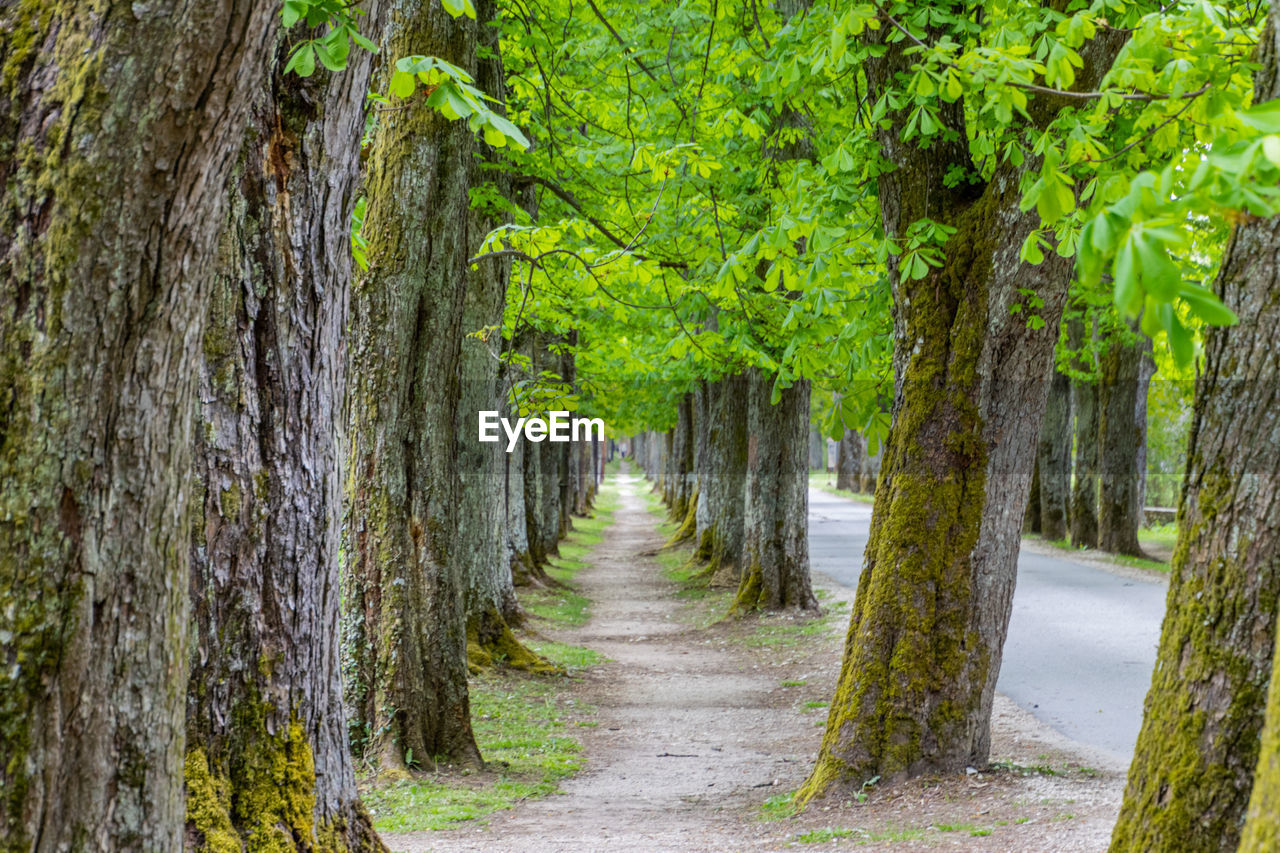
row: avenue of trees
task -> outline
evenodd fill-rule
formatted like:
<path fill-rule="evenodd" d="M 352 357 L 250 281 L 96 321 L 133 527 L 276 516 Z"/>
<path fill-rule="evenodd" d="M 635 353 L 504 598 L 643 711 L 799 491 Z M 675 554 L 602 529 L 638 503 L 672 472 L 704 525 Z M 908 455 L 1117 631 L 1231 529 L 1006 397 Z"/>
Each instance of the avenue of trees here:
<path fill-rule="evenodd" d="M 1270 8 L 1254 2 L 860 0 L 616 0 L 220 0 L 171 6 L 21 1 L 0 6 L 0 850 L 383 851 L 356 790 L 356 765 L 389 779 L 432 765 L 481 766 L 469 708 L 468 672 L 499 664 L 542 673 L 556 668 L 520 642 L 516 587 L 554 585 L 544 568 L 576 516 L 589 512 L 608 449 L 602 442 L 487 444 L 475 440 L 478 410 L 516 416 L 562 409 L 604 418 L 660 492 L 705 581 L 737 589 L 728 616 L 815 610 L 806 533 L 809 471 L 825 435 L 839 441 L 839 484 L 876 493 L 871 532 L 823 742 L 798 805 L 926 773 L 957 773 L 988 763 L 991 713 L 1024 524 L 1074 544 L 1136 555 L 1153 371 L 1194 385 L 1166 623 L 1113 850 L 1273 850 L 1280 835 L 1280 687 L 1271 679 L 1280 588 L 1280 358 L 1272 341 L 1280 310 L 1280 38 Z"/>

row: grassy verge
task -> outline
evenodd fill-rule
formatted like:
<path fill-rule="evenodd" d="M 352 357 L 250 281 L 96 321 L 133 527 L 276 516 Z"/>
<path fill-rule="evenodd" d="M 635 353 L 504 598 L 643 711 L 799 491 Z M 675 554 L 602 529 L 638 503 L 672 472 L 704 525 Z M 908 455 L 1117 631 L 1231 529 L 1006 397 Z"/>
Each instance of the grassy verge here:
<path fill-rule="evenodd" d="M 810 487 L 844 498 L 866 504 L 874 504 L 873 495 L 837 489 L 835 485 L 835 474 L 822 471 L 810 471 L 809 482 Z"/>
<path fill-rule="evenodd" d="M 551 560 L 547 573 L 567 587 L 562 589 L 518 590 L 523 608 L 531 615 L 531 633 L 521 638 L 530 647 L 568 672 L 570 677 L 539 676 L 495 670 L 482 673 L 469 681 L 473 729 L 487 768 L 473 773 L 424 773 L 387 785 L 362 785 L 363 795 L 379 832 L 397 833 L 454 828 L 515 806 L 522 801 L 554 794 L 560 781 L 582 768 L 581 745 L 575 734 L 576 728 L 594 726 L 593 709 L 573 698 L 573 673 L 602 662 L 603 657 L 593 650 L 548 639 L 543 632 L 582 626 L 590 617 L 590 602 L 571 587 L 574 577 L 589 565 L 589 553 L 602 541 L 619 502 L 617 487 L 608 480 L 597 497 L 592 518 L 574 518 L 574 528 L 559 547 L 560 554 Z"/>
<path fill-rule="evenodd" d="M 1168 572 L 1169 564 L 1158 560 L 1134 557 L 1110 553 L 1093 549 L 1077 548 L 1071 545 L 1068 539 L 1048 540 L 1037 534 L 1024 534 L 1024 539 L 1037 541 L 1067 554 L 1073 554 L 1084 555 L 1117 565 L 1121 565 L 1161 572 Z M 1143 532 L 1139 530 L 1139 542 L 1143 545 Z"/>

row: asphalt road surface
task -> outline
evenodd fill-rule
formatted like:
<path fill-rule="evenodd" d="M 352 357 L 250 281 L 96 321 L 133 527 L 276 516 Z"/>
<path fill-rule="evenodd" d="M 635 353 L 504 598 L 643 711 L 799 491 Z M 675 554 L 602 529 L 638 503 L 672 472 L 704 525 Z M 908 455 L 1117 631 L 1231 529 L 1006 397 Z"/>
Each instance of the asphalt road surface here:
<path fill-rule="evenodd" d="M 1155 660 L 1167 586 L 1163 579 L 1147 579 L 1134 572 L 1114 572 L 1061 558 L 1022 551 L 1010 627 L 997 689 L 1060 733 L 1127 764 L 1138 735 L 1144 702 Z M 870 526 L 872 506 L 811 488 L 809 495 L 809 543 L 812 569 L 855 589 Z"/>

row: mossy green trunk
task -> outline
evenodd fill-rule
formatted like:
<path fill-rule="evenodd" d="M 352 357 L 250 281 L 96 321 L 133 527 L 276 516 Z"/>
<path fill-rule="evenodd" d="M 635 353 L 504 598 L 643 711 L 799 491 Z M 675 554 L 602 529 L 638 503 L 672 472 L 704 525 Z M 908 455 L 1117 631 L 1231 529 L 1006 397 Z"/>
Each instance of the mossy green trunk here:
<path fill-rule="evenodd" d="M 1251 793 L 1238 853 L 1273 853 L 1280 848 L 1280 679 L 1272 678 L 1270 682 L 1258 761 L 1254 774 Z M 1273 656 L 1272 671 L 1277 671 L 1276 660 Z"/>
<path fill-rule="evenodd" d="M 798 381 L 782 391 L 778 404 L 771 404 L 774 377 L 752 367 L 746 374 L 748 397 L 747 444 L 742 568 L 738 591 L 732 610 L 737 613 L 786 609 L 817 610 L 817 602 L 812 591 L 807 534 L 808 522 L 808 468 L 807 439 L 810 387 L 808 381 Z"/>
<path fill-rule="evenodd" d="M 1139 449 L 1145 442 L 1145 405 L 1139 409 L 1140 367 L 1144 352 L 1149 343 L 1145 337 L 1131 339 L 1115 334 L 1100 360 L 1098 456 L 1099 484 L 1098 547 L 1106 551 L 1134 556 L 1144 555 L 1137 540 L 1137 531 L 1141 521 Z"/>
<path fill-rule="evenodd" d="M 1070 263 L 1053 257 L 1038 267 L 996 265 L 997 258 L 1011 256 L 1036 220 L 1020 211 L 1016 175 L 998 175 L 980 198 L 950 212 L 958 231 L 946 247 L 946 266 L 924 280 L 897 282 L 898 366 L 892 425 L 884 457 L 870 537 L 850 625 L 840 679 L 817 766 L 800 794 L 804 800 L 824 793 L 833 786 L 856 789 L 873 776 L 891 780 L 926 772 L 953 772 L 987 763 L 992 698 L 1010 611 L 1021 530 L 1057 323 L 1070 275 Z M 1036 331 L 1009 310 L 1021 287 L 1032 287 L 1045 299 L 1046 328 Z"/>
<path fill-rule="evenodd" d="M 1040 532 L 1046 539 L 1056 541 L 1067 536 L 1067 511 L 1070 488 L 1071 458 L 1071 429 L 1070 381 L 1067 376 L 1055 369 L 1051 379 L 1039 440 L 1037 454 L 1039 489 Z"/>
<path fill-rule="evenodd" d="M 1157 662 L 1121 810 L 1112 839 L 1111 850 L 1234 851 L 1251 793 L 1275 648 L 1277 604 L 1280 599 L 1280 408 L 1276 403 L 1280 380 L 1280 352 L 1273 343 L 1280 321 L 1280 218 L 1238 225 L 1229 240 L 1214 290 L 1240 318 L 1238 326 L 1206 330 L 1204 370 L 1198 378 L 1186 473 L 1178 515 L 1179 538 L 1171 565 L 1171 579 Z M 1260 43 L 1254 102 L 1270 101 L 1280 93 L 1274 8 Z M 1274 760 L 1274 732 L 1269 732 L 1267 761 Z"/>
<path fill-rule="evenodd" d="M 878 196 L 885 235 L 901 239 L 910 224 L 926 217 L 956 229 L 943 248 L 944 264 L 916 281 L 900 274 L 896 256 L 889 260 L 895 322 L 895 386 L 891 428 L 880 471 L 871 531 L 847 637 L 840 677 L 816 767 L 798 795 L 801 803 L 832 790 L 856 790 L 874 776 L 889 781 L 925 772 L 952 772 L 987 762 L 991 705 L 1010 613 L 1022 524 L 1059 323 L 1071 274 L 1071 262 L 1052 254 L 1035 268 L 1017 261 L 1023 241 L 1041 223 L 1036 213 L 1021 210 L 1020 171 L 1003 166 L 986 182 L 949 184 L 944 176 L 959 166 L 971 170 L 963 103 L 941 104 L 938 116 L 947 129 L 925 150 L 901 139 L 909 111 L 894 112 L 877 134 L 882 154 L 895 167 L 879 177 Z M 917 62 L 905 40 L 883 42 L 890 27 L 866 35 L 884 44 L 884 53 L 865 65 L 872 92 L 882 91 Z M 1076 86 L 1095 86 L 1124 40 L 1105 36 L 1086 48 Z M 1035 330 L 1015 307 L 1029 288 L 1041 298 L 1043 327 Z M 1028 107 L 1032 121 L 1046 122 L 1062 103 L 1039 100 Z"/>
<path fill-rule="evenodd" d="M 1098 539 L 1098 497 L 1099 391 L 1094 378 L 1076 377 L 1071 380 L 1071 405 L 1074 423 L 1074 445 L 1073 465 L 1074 477 L 1071 488 L 1069 522 L 1071 544 L 1076 547 L 1096 547 Z M 1074 319 L 1068 323 L 1068 338 L 1073 349 L 1079 351 L 1091 345 L 1092 320 Z M 1091 355 L 1085 353 L 1073 357 L 1072 368 L 1082 374 L 1094 375 L 1097 371 Z"/>
<path fill-rule="evenodd" d="M 0 484 L 0 850 L 180 850 L 183 824 L 182 776 L 187 645 L 191 440 L 208 283 L 230 170 L 244 129 L 249 96 L 265 79 L 276 10 L 270 3 L 221 0 L 135 14 L 127 4 L 24 0 L 0 5 L 0 186 Z"/>
<path fill-rule="evenodd" d="M 281 39 L 271 85 L 258 94 L 232 187 L 228 223 L 223 232 L 205 336 L 196 460 L 200 499 L 191 574 L 193 640 L 187 707 L 188 847 L 201 850 L 383 851 L 358 798 L 349 750 L 339 662 L 338 614 L 342 412 L 346 380 L 342 336 L 346 323 L 352 265 L 348 230 L 359 166 L 359 144 L 372 58 L 360 51 L 339 75 L 321 71 L 306 80 L 281 73 L 290 46 Z M 375 6 L 366 21 L 377 31 L 382 11 Z"/>
<path fill-rule="evenodd" d="M 457 444 L 463 340 L 469 331 L 464 321 L 469 288 L 480 286 L 466 262 L 482 241 L 467 195 L 478 180 L 478 144 L 465 122 L 449 122 L 417 96 L 380 115 L 371 147 L 367 185 L 369 199 L 364 228 L 371 270 L 357 279 L 350 336 L 352 383 L 345 539 L 347 570 L 344 587 L 352 678 L 348 685 L 358 747 L 383 770 L 430 765 L 434 758 L 468 765 L 481 762 L 470 725 L 464 599 L 467 563 L 456 553 L 461 487 Z M 477 22 L 465 17 L 453 19 L 436 1 L 402 0 L 391 5 L 386 56 L 436 55 L 476 75 Z"/>

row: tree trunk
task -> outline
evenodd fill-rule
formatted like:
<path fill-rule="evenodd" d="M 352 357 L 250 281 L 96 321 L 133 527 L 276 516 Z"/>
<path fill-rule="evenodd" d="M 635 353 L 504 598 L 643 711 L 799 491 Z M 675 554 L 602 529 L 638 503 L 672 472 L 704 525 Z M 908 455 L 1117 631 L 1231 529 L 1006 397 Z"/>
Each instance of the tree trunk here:
<path fill-rule="evenodd" d="M 1037 454 L 1039 473 L 1040 532 L 1046 540 L 1056 541 L 1067 537 L 1067 508 L 1070 486 L 1071 464 L 1071 430 L 1070 379 L 1055 368 L 1050 383 L 1044 418 L 1041 428 Z"/>
<path fill-rule="evenodd" d="M 187 843 L 194 849 L 384 850 L 355 791 L 339 665 L 338 559 L 341 513 L 341 403 L 346 385 L 341 337 L 345 329 L 352 263 L 348 234 L 372 57 L 363 51 L 353 54 L 350 67 L 335 75 L 321 70 L 307 80 L 281 73 L 290 42 L 280 40 L 272 85 L 258 97 L 237 172 L 212 293 L 200 387 L 201 421 L 196 433 L 196 473 L 203 497 L 192 551 L 191 592 L 194 647 L 187 698 Z M 366 21 L 380 27 L 379 8 Z"/>
<path fill-rule="evenodd" d="M 747 457 L 745 491 L 743 564 L 739 589 L 731 612 L 744 613 L 757 610 L 818 609 L 811 587 L 807 533 L 808 517 L 808 479 L 806 434 L 809 420 L 809 381 L 799 381 L 783 391 L 777 405 L 770 404 L 774 378 L 753 367 L 747 373 L 748 395 Z"/>
<path fill-rule="evenodd" d="M 1072 378 L 1071 383 L 1071 406 L 1075 424 L 1074 481 L 1072 485 L 1070 513 L 1070 537 L 1072 546 L 1094 548 L 1098 543 L 1098 515 L 1097 510 L 1099 425 L 1099 395 L 1097 383 L 1091 379 Z M 1072 348 L 1077 351 L 1089 345 L 1085 338 L 1088 333 L 1085 320 L 1073 319 L 1069 324 L 1069 338 Z M 1072 365 L 1074 370 L 1089 374 L 1095 373 L 1092 356 L 1076 356 Z"/>
<path fill-rule="evenodd" d="M 1011 607 L 1022 524 L 1059 323 L 1073 264 L 1051 252 L 1038 267 L 1012 261 L 1040 218 L 1021 209 L 1020 172 L 1013 166 L 1000 167 L 984 184 L 948 184 L 944 176 L 956 166 L 970 167 L 963 103 L 938 103 L 938 117 L 947 129 L 926 149 L 901 139 L 909 110 L 894 111 L 877 133 L 881 152 L 894 167 L 879 176 L 878 196 L 885 235 L 901 240 L 910 225 L 924 217 L 956 228 L 944 247 L 942 265 L 918 280 L 899 274 L 897 255 L 889 258 L 895 325 L 895 387 L 891 426 L 839 682 L 816 767 L 799 793 L 801 803 L 835 788 L 858 790 L 872 776 L 891 781 L 926 772 L 952 772 L 987 762 L 991 706 Z M 884 41 L 891 28 L 867 32 L 885 51 L 865 64 L 871 91 L 883 90 L 915 64 L 907 41 Z M 1106 35 L 1090 43 L 1076 86 L 1093 86 L 1110 65 L 1124 38 Z M 1040 330 L 1012 310 L 1028 287 L 1042 299 Z M 1047 120 L 1063 101 L 1041 97 L 1028 107 L 1033 120 Z"/>
<path fill-rule="evenodd" d="M 1276 642 L 1276 619 L 1280 588 L 1280 353 L 1273 344 L 1280 323 L 1280 217 L 1237 225 L 1228 243 L 1214 289 L 1241 320 L 1235 327 L 1205 329 L 1205 370 L 1198 376 L 1186 474 L 1178 515 L 1179 538 L 1171 565 L 1171 579 L 1157 662 L 1121 811 L 1112 839 L 1111 850 L 1234 851 L 1250 796 Z M 1276 12 L 1273 8 L 1259 44 L 1254 103 L 1280 96 Z M 1267 762 L 1274 766 L 1275 731 L 1266 733 Z M 1263 828 L 1255 827 L 1250 844 L 1260 843 Z M 1272 789 L 1258 793 L 1261 803 L 1275 794 Z"/>
<path fill-rule="evenodd" d="M 875 454 L 870 454 L 867 438 L 860 435 L 863 457 L 863 462 L 858 491 L 872 495 L 876 493 L 877 484 L 884 452 L 883 442 Z"/>
<path fill-rule="evenodd" d="M 191 434 L 209 283 L 230 173 L 248 116 L 251 94 L 263 87 L 275 29 L 272 4 L 211 0 L 174 14 L 142 14 L 90 4 L 10 2 L 0 7 L 0 64 L 6 70 L 0 92 L 0 332 L 0 590 L 5 604 L 0 614 L 0 848 L 7 850 L 180 850 L 183 842 L 183 769 L 190 533 Z"/>
<path fill-rule="evenodd" d="M 1241 840 L 1236 853 L 1272 853 L 1280 848 L 1280 679 L 1272 678 L 1270 682 L 1259 756 L 1253 779 L 1251 794 Z M 1278 665 L 1273 657 L 1272 672 Z"/>
<path fill-rule="evenodd" d="M 1148 468 L 1148 399 L 1151 383 L 1154 378 L 1156 368 L 1153 357 L 1153 342 L 1144 336 L 1142 340 L 1142 351 L 1139 366 L 1138 386 L 1135 417 L 1136 423 L 1139 430 L 1137 468 L 1138 480 L 1137 487 L 1138 523 L 1140 527 L 1145 523 L 1146 491 Z"/>
<path fill-rule="evenodd" d="M 846 429 L 839 443 L 837 467 L 837 489 L 851 491 L 858 491 L 861 484 L 865 453 L 865 446 L 860 435 L 855 430 Z"/>
<path fill-rule="evenodd" d="M 707 562 L 707 574 L 713 577 L 717 574 L 736 582 L 742 564 L 748 435 L 747 414 L 747 380 L 742 374 L 725 376 L 709 387 L 709 402 L 707 438 L 707 474 L 701 487 L 700 498 L 705 494 L 707 501 L 707 519 L 697 534 L 697 558 Z"/>
<path fill-rule="evenodd" d="M 1033 469 L 1031 484 L 1026 509 L 1024 513 L 1024 520 L 1023 527 L 1026 532 L 1040 534 L 1042 527 L 1042 517 L 1040 495 L 1041 488 L 1039 459 L 1037 454 Z"/>
<path fill-rule="evenodd" d="M 469 275 L 461 325 L 464 335 L 460 363 L 460 397 L 457 410 L 456 449 L 460 486 L 455 539 L 451 549 L 466 583 L 466 627 L 468 664 L 474 671 L 499 661 L 517 670 L 550 671 L 555 669 L 516 638 L 510 627 L 521 615 L 514 588 L 512 564 L 507 552 L 506 469 L 508 457 L 505 440 L 484 444 L 477 440 L 477 412 L 507 410 L 506 392 L 497 357 L 503 337 L 493 330 L 501 325 L 511 267 L 509 259 L 487 260 Z M 476 0 L 477 34 L 480 43 L 477 80 L 480 90 L 494 98 L 495 107 L 505 103 L 505 81 L 497 28 L 489 24 L 497 17 L 493 0 Z M 471 211 L 470 233 L 478 240 L 500 223 L 486 206 Z M 508 174 L 496 169 L 486 172 L 489 186 L 501 197 L 511 199 L 513 191 Z M 485 159 L 495 166 L 501 163 L 502 156 L 490 148 Z"/>
<path fill-rule="evenodd" d="M 1145 432 L 1145 416 L 1140 427 L 1137 422 L 1140 361 L 1144 347 L 1139 340 L 1126 341 L 1116 336 L 1101 359 L 1099 389 L 1099 465 L 1100 497 L 1098 525 L 1098 547 L 1104 551 L 1134 556 L 1144 556 L 1136 537 L 1140 521 L 1138 450 Z"/>
<path fill-rule="evenodd" d="M 459 386 L 468 291 L 481 286 L 466 262 L 484 235 L 476 230 L 467 193 L 477 181 L 477 144 L 465 122 L 448 122 L 419 97 L 381 115 L 369 159 L 369 201 L 364 227 L 371 267 L 355 293 L 352 344 L 354 386 L 351 405 L 352 441 L 346 553 L 350 563 L 344 598 L 351 611 L 353 674 L 351 702 L 365 752 L 382 769 L 399 769 L 436 758 L 468 765 L 481 763 L 470 725 L 467 679 L 464 564 L 453 556 L 461 496 L 456 435 L 461 397 Z M 452 19 L 439 4 L 415 0 L 401 5 L 393 16 L 385 54 L 396 57 L 420 54 L 440 57 L 476 74 L 477 22 L 465 17 Z"/>
<path fill-rule="evenodd" d="M 811 471 L 823 470 L 824 466 L 823 461 L 823 437 L 819 429 L 811 425 L 809 431 L 809 455 L 808 466 Z"/>

